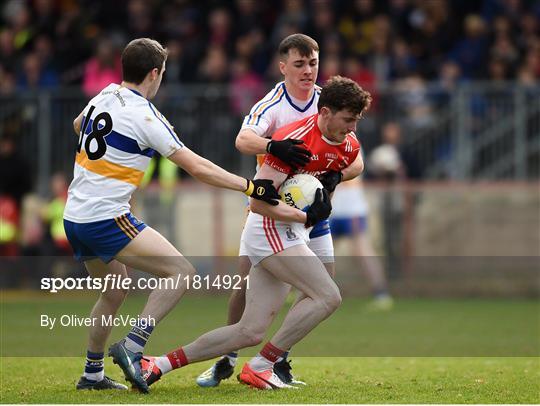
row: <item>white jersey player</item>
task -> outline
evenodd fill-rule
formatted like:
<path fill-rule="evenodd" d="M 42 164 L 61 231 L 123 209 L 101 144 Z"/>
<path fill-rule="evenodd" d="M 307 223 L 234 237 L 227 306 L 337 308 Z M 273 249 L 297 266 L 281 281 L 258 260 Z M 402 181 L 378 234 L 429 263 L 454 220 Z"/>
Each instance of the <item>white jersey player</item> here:
<path fill-rule="evenodd" d="M 154 150 L 183 168 L 199 180 L 212 185 L 240 191 L 273 204 L 279 196 L 269 180 L 253 181 L 239 177 L 226 171 L 194 153 L 182 144 L 173 128 L 149 101 L 158 91 L 165 69 L 167 52 L 157 41 L 143 38 L 131 41 L 122 52 L 123 83 L 111 84 L 90 101 L 74 122 L 74 128 L 79 137 L 74 169 L 74 178 L 70 186 L 64 217 L 64 227 L 76 258 L 83 261 L 90 275 L 95 278 L 104 278 L 114 274 L 117 279 L 127 278 L 126 265 L 159 277 L 179 277 L 195 273 L 193 267 L 164 237 L 134 217 L 130 212 L 129 199 L 141 181 Z M 177 289 L 157 289 L 153 291 L 136 324 L 124 339 L 110 347 L 109 353 L 123 370 L 128 380 L 141 391 L 148 392 L 148 386 L 141 374 L 142 351 L 155 325 L 149 325 L 148 320 L 158 323 L 174 306 L 186 290 L 186 285 Z M 99 322 L 90 327 L 87 357 L 84 373 L 77 385 L 77 389 L 128 389 L 104 375 L 104 348 L 112 327 Z M 127 289 L 105 289 L 92 310 L 92 320 L 104 320 L 115 316 L 127 293 Z"/>
<path fill-rule="evenodd" d="M 184 147 L 170 124 L 151 102 L 142 96 L 139 91 L 112 83 L 90 101 L 82 113 L 82 122 L 74 169 L 74 178 L 69 188 L 64 218 L 73 223 L 87 223 L 116 218 L 130 211 L 129 199 L 139 184 L 155 151 L 166 158 Z"/>
<path fill-rule="evenodd" d="M 347 238 L 350 242 L 350 252 L 365 273 L 371 288 L 373 299 L 367 309 L 372 310 L 390 310 L 393 306 L 393 300 L 389 293 L 383 264 L 373 247 L 368 230 L 368 222 L 369 208 L 361 178 L 358 177 L 352 180 L 342 183 L 337 186 L 332 198 L 332 214 L 330 220 L 330 227 L 334 239 Z"/>

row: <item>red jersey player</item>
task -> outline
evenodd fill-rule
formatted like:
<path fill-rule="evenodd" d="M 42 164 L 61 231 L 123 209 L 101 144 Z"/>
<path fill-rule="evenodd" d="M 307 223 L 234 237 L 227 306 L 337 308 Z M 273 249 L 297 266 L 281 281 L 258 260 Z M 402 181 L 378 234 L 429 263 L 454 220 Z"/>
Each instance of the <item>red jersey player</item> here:
<path fill-rule="evenodd" d="M 321 261 L 306 244 L 309 239 L 308 228 L 330 216 L 331 208 L 328 192 L 320 189 L 306 213 L 281 201 L 276 206 L 264 205 L 253 199 L 250 203 L 251 209 L 242 236 L 242 242 L 253 266 L 249 274 L 250 287 L 246 292 L 246 303 L 243 315 L 238 323 L 219 328 L 206 333 L 191 343 L 159 357 L 145 357 L 148 365 L 143 368 L 145 380 L 149 385 L 159 379 L 162 375 L 180 367 L 261 343 L 272 321 L 281 308 L 292 284 L 301 294 L 297 302 L 289 311 L 279 330 L 254 358 L 245 364 L 238 378 L 241 382 L 259 389 L 292 388 L 275 374 L 273 366 L 288 350 L 337 309 L 341 301 L 339 289 Z M 301 171 L 315 174 L 334 174 L 353 162 L 359 151 L 359 144 L 353 133 L 362 114 L 369 106 L 372 97 L 352 80 L 338 76 L 331 78 L 322 90 L 318 104 L 319 113 L 277 131 L 274 136 L 302 139 L 313 154 L 312 160 Z M 277 189 L 292 172 L 289 166 L 269 155 L 256 175 L 260 178 L 271 179 Z"/>
<path fill-rule="evenodd" d="M 353 131 L 346 133 L 343 142 L 332 141 L 325 136 L 317 124 L 319 114 L 317 113 L 305 119 L 292 123 L 281 128 L 273 134 L 272 140 L 276 140 L 295 139 L 303 141 L 302 147 L 304 147 L 312 153 L 311 161 L 302 168 L 296 169 L 285 163 L 275 156 L 268 154 L 265 157 L 264 163 L 279 171 L 290 175 L 300 173 L 309 174 L 318 177 L 330 171 L 340 172 L 351 164 L 356 158 L 360 150 L 360 144 Z"/>

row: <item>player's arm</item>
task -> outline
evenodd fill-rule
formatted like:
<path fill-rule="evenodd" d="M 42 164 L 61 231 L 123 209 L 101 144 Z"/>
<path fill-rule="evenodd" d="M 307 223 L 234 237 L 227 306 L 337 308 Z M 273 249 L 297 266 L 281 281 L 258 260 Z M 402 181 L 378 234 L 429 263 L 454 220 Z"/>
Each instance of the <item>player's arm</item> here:
<path fill-rule="evenodd" d="M 84 109 L 75 119 L 73 122 L 73 127 L 76 135 L 79 135 L 80 133 L 83 117 Z"/>
<path fill-rule="evenodd" d="M 251 155 L 264 154 L 268 153 L 278 158 L 284 162 L 294 167 L 302 167 L 310 162 L 311 152 L 299 145 L 303 143 L 301 140 L 270 140 L 257 135 L 254 130 L 247 128 L 243 128 L 239 132 L 236 138 L 235 145 L 240 152 Z"/>
<path fill-rule="evenodd" d="M 352 164 L 345 168 L 341 172 L 335 171 L 328 171 L 323 175 L 318 178 L 329 193 L 333 193 L 337 185 L 343 181 L 347 181 L 355 178 L 363 172 L 364 166 L 362 156 L 359 152 Z"/>
<path fill-rule="evenodd" d="M 255 199 L 262 200 L 271 204 L 277 204 L 278 194 L 270 181 L 266 179 L 260 179 L 253 181 L 240 177 L 225 170 L 217 165 L 195 153 L 186 147 L 182 147 L 167 158 L 185 170 L 191 175 L 201 182 L 214 186 L 243 192 L 247 195 Z"/>
<path fill-rule="evenodd" d="M 266 205 L 256 200 L 251 199 L 250 204 L 250 210 L 257 214 L 277 220 L 287 222 L 295 222 L 302 223 L 309 227 L 329 217 L 331 210 L 330 199 L 328 193 L 319 189 L 314 202 L 310 207 L 306 213 L 281 201 L 275 206 Z M 269 179 L 272 181 L 277 190 L 286 179 L 288 175 L 273 168 L 264 163 L 255 177 Z"/>
<path fill-rule="evenodd" d="M 265 154 L 267 145 L 270 140 L 262 137 L 258 135 L 252 129 L 246 128 L 242 128 L 239 132 L 236 138 L 235 143 L 236 148 L 241 152 L 245 154 L 250 155 Z"/>
<path fill-rule="evenodd" d="M 342 181 L 347 181 L 355 178 L 361 174 L 364 170 L 364 164 L 362 156 L 363 155 L 359 152 L 355 160 L 347 167 L 343 169 L 342 173 L 343 177 L 342 176 Z"/>
<path fill-rule="evenodd" d="M 306 213 L 294 207 L 288 205 L 282 201 L 279 201 L 279 204 L 275 206 L 271 206 L 270 210 L 266 207 L 255 200 L 250 200 L 250 210 L 263 216 L 272 218 L 279 221 L 305 223 L 307 221 L 307 217 Z M 255 178 L 263 178 L 271 180 L 277 190 L 287 178 L 288 174 L 278 171 L 266 164 L 264 164 L 259 170 Z"/>

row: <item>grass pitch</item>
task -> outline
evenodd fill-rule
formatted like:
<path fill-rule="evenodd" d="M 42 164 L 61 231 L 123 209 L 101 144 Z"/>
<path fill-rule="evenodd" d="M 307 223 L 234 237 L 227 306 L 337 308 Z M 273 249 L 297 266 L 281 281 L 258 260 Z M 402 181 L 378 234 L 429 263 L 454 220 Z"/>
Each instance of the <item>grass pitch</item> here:
<path fill-rule="evenodd" d="M 454 403 L 522 403 L 535 404 L 540 402 L 540 366 L 538 358 L 351 358 L 299 358 L 293 360 L 294 372 L 310 385 L 298 390 L 258 391 L 239 384 L 234 377 L 224 382 L 217 388 L 205 389 L 197 387 L 194 380 L 210 363 L 189 366 L 165 376 L 153 386 L 149 395 L 143 395 L 132 391 L 122 392 L 76 391 L 75 386 L 83 364 L 83 358 L 2 358 L 2 387 L 1 403 L 219 403 Z M 106 367 L 108 375 L 120 380 L 122 375 L 119 369 L 108 361 Z"/>
<path fill-rule="evenodd" d="M 408 299 L 398 300 L 393 311 L 382 313 L 366 313 L 364 300 L 346 298 L 340 310 L 292 350 L 293 371 L 298 378 L 307 381 L 310 386 L 294 391 L 256 391 L 238 383 L 234 377 L 224 382 L 219 388 L 205 389 L 197 387 L 194 380 L 211 362 L 191 365 L 167 375 L 154 385 L 149 396 L 133 392 L 81 392 L 74 389 L 83 367 L 87 328 L 57 328 L 50 330 L 39 326 L 39 315 L 44 313 L 55 315 L 66 313 L 87 315 L 95 298 L 87 296 L 26 296 L 20 293 L 8 294 L 4 292 L 1 299 L 0 400 L 4 403 L 540 403 L 540 380 L 539 303 L 532 300 L 447 300 Z M 222 325 L 225 317 L 227 298 L 187 296 L 179 305 L 157 328 L 147 348 L 149 354 L 160 354 L 190 341 L 206 330 Z M 121 308 L 121 313 L 136 315 L 144 301 L 144 297 L 133 297 Z M 122 382 L 122 371 L 106 359 L 106 374 Z M 112 341 L 124 336 L 129 327 L 113 328 Z M 257 349 L 246 349 L 237 369 Z M 274 331 L 282 318 L 282 314 L 273 326 Z"/>

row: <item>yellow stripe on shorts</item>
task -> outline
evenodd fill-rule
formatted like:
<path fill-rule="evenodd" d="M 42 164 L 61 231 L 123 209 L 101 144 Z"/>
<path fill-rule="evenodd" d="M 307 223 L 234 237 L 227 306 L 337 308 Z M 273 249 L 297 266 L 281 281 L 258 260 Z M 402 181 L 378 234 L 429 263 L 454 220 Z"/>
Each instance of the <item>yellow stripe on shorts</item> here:
<path fill-rule="evenodd" d="M 124 222 L 122 220 L 123 216 L 122 216 L 114 218 L 114 219 L 117 225 L 128 238 L 133 239 L 136 235 L 133 234 L 133 232 L 127 229 Z"/>

